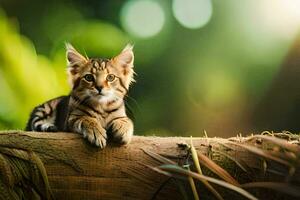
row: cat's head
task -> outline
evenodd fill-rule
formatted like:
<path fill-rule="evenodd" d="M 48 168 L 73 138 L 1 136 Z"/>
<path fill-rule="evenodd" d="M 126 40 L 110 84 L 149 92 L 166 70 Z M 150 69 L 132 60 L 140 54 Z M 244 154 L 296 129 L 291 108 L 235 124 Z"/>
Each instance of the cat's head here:
<path fill-rule="evenodd" d="M 68 75 L 69 81 L 72 87 L 72 93 L 76 94 L 80 99 L 87 98 L 91 101 L 95 103 L 99 103 L 108 104 L 112 103 L 116 101 L 122 100 L 128 91 L 130 84 L 134 81 L 133 77 L 134 73 L 133 68 L 134 57 L 132 45 L 128 45 L 122 50 L 120 54 L 110 59 L 102 59 L 98 58 L 94 59 L 90 59 L 82 55 L 70 44 L 66 44 L 66 53 L 68 64 Z"/>

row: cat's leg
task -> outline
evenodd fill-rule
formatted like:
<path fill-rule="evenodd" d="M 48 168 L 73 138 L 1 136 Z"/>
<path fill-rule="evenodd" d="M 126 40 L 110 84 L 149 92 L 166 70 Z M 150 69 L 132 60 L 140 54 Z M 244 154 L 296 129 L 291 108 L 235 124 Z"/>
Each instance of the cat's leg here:
<path fill-rule="evenodd" d="M 39 131 L 39 129 L 37 129 L 37 131 L 48 132 L 57 132 L 58 130 L 56 126 L 51 122 L 49 123 L 50 122 L 46 122 L 42 124 Z"/>
<path fill-rule="evenodd" d="M 60 99 L 54 99 L 39 106 L 34 109 L 31 114 L 28 122 L 26 127 L 26 131 L 35 131 L 50 132 L 54 132 L 58 131 L 57 127 L 55 125 L 56 111 L 56 107 L 59 100 Z"/>
<path fill-rule="evenodd" d="M 112 131 L 112 136 L 114 141 L 119 143 L 122 144 L 127 144 L 131 141 L 134 129 L 133 122 L 127 117 L 121 117 L 113 120 L 110 127 Z"/>
<path fill-rule="evenodd" d="M 70 130 L 83 135 L 83 137 L 87 139 L 90 143 L 95 145 L 101 148 L 103 148 L 106 146 L 107 138 L 106 130 L 102 127 L 100 123 L 94 118 L 85 116 L 80 116 L 82 117 L 71 117 L 68 121 L 68 126 Z"/>

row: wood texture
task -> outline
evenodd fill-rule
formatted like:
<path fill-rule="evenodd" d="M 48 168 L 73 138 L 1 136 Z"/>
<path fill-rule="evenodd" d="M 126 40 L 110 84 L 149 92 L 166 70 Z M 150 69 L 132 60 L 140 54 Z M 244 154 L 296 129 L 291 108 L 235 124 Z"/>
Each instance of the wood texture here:
<path fill-rule="evenodd" d="M 29 149 L 37 153 L 41 158 L 44 163 L 48 176 L 51 188 L 56 199 L 153 199 L 182 199 L 179 189 L 174 181 L 167 181 L 169 177 L 159 174 L 147 166 L 159 166 L 161 163 L 149 156 L 145 151 L 155 152 L 181 164 L 186 161 L 187 151 L 180 146 L 189 143 L 190 139 L 181 137 L 149 137 L 135 136 L 129 145 L 120 147 L 110 143 L 105 149 L 101 150 L 92 146 L 83 139 L 80 135 L 69 133 L 42 133 L 11 131 L 0 133 L 0 145 Z M 229 155 L 233 158 L 237 157 L 242 158 L 247 161 L 247 166 L 255 170 L 260 171 L 263 166 L 263 159 L 255 154 L 251 153 L 240 147 L 230 148 L 225 147 L 230 145 L 238 140 L 241 145 L 245 143 L 262 146 L 261 141 L 232 138 L 231 139 L 211 138 L 194 138 L 193 143 L 197 151 L 209 157 L 237 178 L 240 182 L 247 181 L 247 178 L 235 163 L 227 156 L 217 153 L 221 151 Z M 163 183 L 164 187 L 160 190 Z"/>

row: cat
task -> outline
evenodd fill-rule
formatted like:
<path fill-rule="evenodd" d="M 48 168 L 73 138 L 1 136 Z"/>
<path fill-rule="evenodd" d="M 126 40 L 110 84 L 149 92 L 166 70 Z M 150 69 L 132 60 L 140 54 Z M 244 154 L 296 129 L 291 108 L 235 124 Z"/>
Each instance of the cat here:
<path fill-rule="evenodd" d="M 68 65 L 67 67 L 69 83 L 71 84 L 72 89 L 69 95 L 55 98 L 44 103 L 34 108 L 27 123 L 25 130 L 30 131 L 55 132 L 58 131 L 73 132 L 81 134 L 92 144 L 103 149 L 106 146 L 108 137 L 108 130 L 113 140 L 121 144 L 126 144 L 130 142 L 133 134 L 134 128 L 132 120 L 127 117 L 124 101 L 124 98 L 128 92 L 129 86 L 134 82 L 134 59 L 133 46 L 129 44 L 124 48 L 120 54 L 110 59 L 90 59 L 80 54 L 72 45 L 67 43 L 66 46 L 66 54 Z"/>

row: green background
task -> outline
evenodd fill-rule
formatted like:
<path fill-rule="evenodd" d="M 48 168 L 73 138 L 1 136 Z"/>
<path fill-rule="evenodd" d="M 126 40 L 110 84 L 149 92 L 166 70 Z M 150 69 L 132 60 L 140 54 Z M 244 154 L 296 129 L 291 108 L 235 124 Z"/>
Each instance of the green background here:
<path fill-rule="evenodd" d="M 129 42 L 134 44 L 136 81 L 130 90 L 131 97 L 128 101 L 134 112 L 136 134 L 163 135 L 202 136 L 205 129 L 209 136 L 221 136 L 225 137 L 243 133 L 259 132 L 267 129 L 276 131 L 287 130 L 299 132 L 299 78 L 300 57 L 297 53 L 299 38 L 298 32 L 300 23 L 290 23 L 293 19 L 286 19 L 282 22 L 276 20 L 278 8 L 272 7 L 272 1 L 264 0 L 225 0 L 212 0 L 212 16 L 206 25 L 198 29 L 189 29 L 184 27 L 177 21 L 172 12 L 172 1 L 156 1 L 163 9 L 165 20 L 162 29 L 157 35 L 147 38 L 140 38 L 126 32 L 122 19 L 121 11 L 128 1 L 68 0 L 56 1 L 0 0 L 0 129 L 23 129 L 31 109 L 46 100 L 68 93 L 70 89 L 67 83 L 64 43 L 69 40 L 79 51 L 93 57 L 113 57 Z"/>

